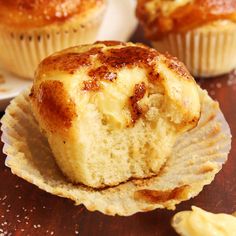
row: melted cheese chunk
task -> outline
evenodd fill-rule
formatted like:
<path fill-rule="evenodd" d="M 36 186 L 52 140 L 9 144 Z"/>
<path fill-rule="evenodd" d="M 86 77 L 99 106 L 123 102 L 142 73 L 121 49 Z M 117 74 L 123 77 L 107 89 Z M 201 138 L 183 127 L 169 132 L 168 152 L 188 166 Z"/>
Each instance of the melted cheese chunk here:
<path fill-rule="evenodd" d="M 204 235 L 211 236 L 236 236 L 236 217 L 226 214 L 220 213 L 222 214 L 214 214 L 203 210 L 197 207 L 192 207 L 192 211 L 184 211 L 178 213 L 174 216 L 172 224 L 175 229 L 180 235 L 185 236 L 200 236 Z"/>
<path fill-rule="evenodd" d="M 130 112 L 129 111 L 127 98 L 133 96 L 134 91 L 133 91 L 136 84 L 140 84 L 142 82 L 148 83 L 148 81 L 145 74 L 145 70 L 136 67 L 132 69 L 121 69 L 118 73 L 117 78 L 114 82 L 106 81 L 101 81 L 101 91 L 95 92 L 90 93 L 86 92 L 79 94 L 74 94 L 75 97 L 77 97 L 80 111 L 85 111 L 87 103 L 95 104 L 97 108 L 103 115 L 104 121 L 114 127 L 120 128 L 124 128 L 128 126 L 131 122 Z M 90 79 L 85 77 L 85 81 L 86 80 Z M 82 88 L 82 82 L 80 86 Z M 79 76 L 81 77 L 81 72 Z"/>

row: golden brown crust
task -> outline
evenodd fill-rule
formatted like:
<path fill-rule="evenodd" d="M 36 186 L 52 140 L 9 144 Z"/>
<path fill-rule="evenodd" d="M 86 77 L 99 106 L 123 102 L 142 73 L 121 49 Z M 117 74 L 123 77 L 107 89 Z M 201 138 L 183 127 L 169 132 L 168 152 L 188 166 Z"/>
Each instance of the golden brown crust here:
<path fill-rule="evenodd" d="M 52 71 L 62 71 L 66 73 L 73 74 L 77 72 L 81 67 L 88 67 L 88 76 L 92 79 L 84 82 L 84 90 L 91 91 L 98 91 L 100 87 L 99 81 L 106 80 L 111 82 L 115 80 L 117 76 L 117 72 L 122 68 L 126 67 L 131 68 L 136 67 L 141 67 L 153 72 L 154 62 L 160 54 L 155 50 L 147 47 L 143 45 L 135 45 L 129 46 L 124 43 L 115 41 L 98 41 L 93 44 L 87 51 L 83 52 L 73 52 L 72 53 L 73 49 L 64 51 L 64 53 L 56 54 L 49 57 L 42 61 L 40 65 L 40 71 L 46 73 Z M 94 56 L 96 56 L 99 61 L 101 65 L 94 68 L 92 65 Z M 153 74 L 149 77 L 154 81 L 157 80 L 158 74 Z M 122 46 L 122 48 L 114 48 L 114 46 Z"/>
<path fill-rule="evenodd" d="M 69 129 L 71 127 L 73 119 L 76 117 L 75 106 L 73 102 L 68 96 L 67 92 L 64 88 L 63 83 L 58 81 L 43 81 L 36 92 L 32 89 L 30 96 L 32 103 L 34 103 L 46 126 L 51 132 L 55 132 L 55 130 L 61 130 L 61 131 Z"/>
<path fill-rule="evenodd" d="M 147 37 L 153 40 L 157 39 L 161 37 L 166 34 L 173 32 L 185 32 L 192 29 L 214 21 L 221 20 L 230 20 L 236 22 L 236 0 L 195 0 L 177 8 L 169 15 L 164 15 L 162 11 L 161 5 L 155 9 L 155 15 L 149 12 L 146 5 L 154 0 L 138 0 L 138 4 L 137 8 L 136 13 L 139 19 L 145 28 Z"/>
<path fill-rule="evenodd" d="M 64 22 L 73 16 L 83 14 L 87 11 L 103 4 L 104 4 L 105 0 L 10 0 L 6 1 L 4 0 L 0 0 L 0 24 L 9 26 L 11 27 L 24 29 L 29 28 L 41 27 L 55 23 L 62 23 Z"/>
<path fill-rule="evenodd" d="M 115 48 L 109 49 L 107 55 L 101 54 L 99 56 L 99 60 L 100 58 L 101 62 L 106 64 L 113 68 L 130 67 L 138 66 L 141 67 L 147 67 L 152 66 L 152 63 L 155 58 L 160 54 L 156 51 L 144 46 L 125 46 L 127 47 L 119 48 Z"/>
<path fill-rule="evenodd" d="M 93 69 L 89 70 L 88 75 L 93 79 L 86 81 L 84 81 L 84 90 L 91 91 L 98 91 L 100 88 L 99 81 L 104 80 L 111 81 L 111 82 L 117 78 L 117 73 L 109 70 L 109 68 L 105 65 L 106 66 L 101 66 L 95 69 Z"/>
<path fill-rule="evenodd" d="M 142 108 L 138 105 L 138 101 L 140 101 L 144 96 L 146 92 L 146 86 L 144 82 L 135 85 L 134 92 L 133 96 L 130 97 L 131 113 L 132 123 L 135 123 L 139 118 L 142 114 L 143 112 Z"/>
<path fill-rule="evenodd" d="M 133 125 L 146 111 L 146 107 L 139 104 L 139 101 L 143 99 L 147 92 L 148 95 L 150 87 L 154 87 L 163 88 L 167 94 L 169 101 L 177 106 L 183 115 L 181 121 L 177 121 L 179 129 L 189 126 L 194 127 L 197 123 L 199 119 L 198 100 L 196 84 L 193 78 L 189 73 L 184 65 L 175 58 L 169 55 L 164 55 L 142 44 L 124 43 L 109 41 L 97 42 L 91 45 L 85 45 L 64 50 L 49 57 L 42 61 L 36 73 L 36 84 L 40 84 L 47 76 L 55 78 L 59 75 L 65 75 L 65 80 L 62 79 L 63 83 L 69 83 L 70 77 L 74 80 L 78 80 L 79 87 L 83 93 L 103 93 L 106 86 L 110 83 L 114 84 L 119 83 L 119 74 L 124 68 L 126 71 L 133 70 L 142 70 L 146 75 L 147 82 L 142 81 L 135 83 L 125 103 L 130 112 L 130 119 L 126 126 Z M 176 92 L 175 83 L 183 86 L 183 90 L 179 96 L 175 96 Z M 193 98 L 185 91 L 189 88 L 197 97 Z M 195 104 L 195 98 L 198 105 L 194 109 L 187 104 Z M 172 78 L 165 74 L 166 70 L 172 73 Z M 170 117 L 175 116 L 174 112 Z M 174 78 L 173 82 L 169 81 Z M 80 77 L 80 72 L 83 75 Z M 92 94 L 88 96 L 94 96 Z"/>
<path fill-rule="evenodd" d="M 103 80 L 101 79 L 105 80 L 112 81 L 116 79 L 117 77 L 117 73 L 115 72 L 110 71 L 108 67 L 106 66 L 108 65 L 103 65 L 95 69 L 90 70 L 88 74 L 89 76 L 93 78 L 93 80 Z"/>
<path fill-rule="evenodd" d="M 83 89 L 83 90 L 88 91 L 97 91 L 101 88 L 100 87 L 97 80 L 91 79 L 93 80 L 83 81 L 84 86 Z"/>
<path fill-rule="evenodd" d="M 155 50 L 147 47 L 141 44 L 134 45 L 130 46 L 123 43 L 118 44 L 116 41 L 101 41 L 93 44 L 91 48 L 84 52 L 73 52 L 73 47 L 68 53 L 68 50 L 64 51 L 64 53 L 56 54 L 43 60 L 40 66 L 44 72 L 53 71 L 63 71 L 67 73 L 72 74 L 76 72 L 80 67 L 84 66 L 88 67 L 92 65 L 92 56 L 97 56 L 102 66 L 89 70 L 88 75 L 95 79 L 101 78 L 106 79 L 112 81 L 116 78 L 115 71 L 120 69 L 124 67 L 132 68 L 133 67 L 139 67 L 152 70 L 155 65 L 155 61 L 161 59 L 159 58 L 164 56 Z M 189 80 L 192 77 L 187 70 L 183 63 L 182 63 L 175 58 L 168 54 L 165 54 L 165 63 L 167 63 L 170 69 L 176 72 L 181 76 L 186 76 Z M 159 79 L 159 74 L 149 74 L 153 81 Z M 122 45 L 122 48 L 114 48 L 112 47 L 117 45 Z M 104 52 L 103 48 L 107 48 L 108 49 Z"/>
<path fill-rule="evenodd" d="M 177 74 L 187 79 L 192 79 L 192 77 L 189 73 L 184 64 L 182 63 L 176 58 L 168 54 L 162 55 L 155 50 L 141 44 L 137 44 L 131 46 L 122 42 L 114 41 L 97 41 L 89 49 L 83 52 L 73 52 L 73 48 L 64 51 L 64 53 L 56 54 L 43 60 L 40 66 L 40 71 L 44 73 L 52 71 L 62 71 L 66 73 L 73 74 L 82 67 L 92 68 L 88 70 L 88 74 L 91 78 L 91 80 L 84 82 L 84 90 L 90 91 L 95 91 L 99 90 L 99 80 L 115 81 L 117 73 L 120 69 L 125 67 L 129 68 L 138 67 L 145 68 L 148 72 L 150 81 L 153 82 L 160 80 L 159 74 L 155 72 L 156 61 L 163 60 L 167 64 L 169 68 Z M 96 56 L 102 66 L 92 67 L 93 61 L 92 62 L 94 56 Z M 115 49 L 113 46 L 122 46 Z"/>
<path fill-rule="evenodd" d="M 166 57 L 165 63 L 167 64 L 168 68 L 174 71 L 180 76 L 184 77 L 188 79 L 191 79 L 192 77 L 187 69 L 184 64 L 175 57 L 170 55 L 169 53 L 165 53 L 165 57 Z"/>
<path fill-rule="evenodd" d="M 92 48 L 92 49 L 86 52 L 82 53 L 71 52 L 60 54 L 44 59 L 40 65 L 40 66 L 45 72 L 50 71 L 62 71 L 66 72 L 70 74 L 74 74 L 80 67 L 86 66 L 90 66 L 91 64 L 90 56 L 91 56 L 100 52 L 100 48 Z"/>

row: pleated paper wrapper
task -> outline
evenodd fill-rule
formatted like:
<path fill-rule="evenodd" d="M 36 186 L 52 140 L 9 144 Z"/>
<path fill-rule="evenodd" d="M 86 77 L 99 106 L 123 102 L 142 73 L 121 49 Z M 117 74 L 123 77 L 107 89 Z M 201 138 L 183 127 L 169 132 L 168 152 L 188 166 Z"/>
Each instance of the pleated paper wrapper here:
<path fill-rule="evenodd" d="M 33 79 L 35 70 L 40 62 L 45 58 L 53 53 L 66 48 L 83 44 L 93 43 L 96 39 L 97 34 L 103 18 L 104 12 L 103 8 L 98 14 L 94 14 L 85 22 L 81 23 L 81 19 L 77 20 L 75 18 L 71 23 L 70 21 L 62 25 L 54 25 L 31 30 L 11 30 L 7 28 L 0 28 L 0 49 L 1 47 L 0 61 L 2 66 L 11 72 L 21 77 L 29 79 Z"/>
<path fill-rule="evenodd" d="M 166 36 L 162 39 L 158 41 L 153 42 L 154 47 L 161 52 L 168 52 L 175 56 L 185 64 L 190 72 L 195 76 L 200 77 L 211 77 L 221 75 L 227 73 L 236 68 L 236 24 L 227 26 L 222 30 L 222 26 L 220 27 L 198 28 L 194 30 L 183 33 L 172 33 Z"/>
<path fill-rule="evenodd" d="M 231 145 L 231 136 L 229 127 L 217 103 L 210 98 L 207 93 L 199 88 L 201 100 L 201 118 L 197 127 L 178 138 L 177 142 L 173 149 L 173 153 L 169 158 L 157 176 L 148 179 L 136 180 L 131 180 L 114 187 L 97 190 L 81 185 L 74 185 L 67 181 L 58 168 L 55 162 L 51 151 L 47 141 L 41 133 L 31 111 L 28 96 L 29 90 L 24 92 L 13 100 L 6 110 L 6 112 L 2 120 L 2 130 L 3 134 L 2 139 L 4 146 L 3 151 L 7 156 L 5 164 L 11 169 L 12 173 L 39 187 L 41 189 L 53 194 L 73 200 L 76 205 L 83 204 L 88 210 L 92 211 L 96 210 L 108 215 L 118 215 L 127 216 L 139 212 L 149 211 L 158 208 L 165 208 L 174 210 L 176 204 L 189 199 L 199 194 L 204 186 L 211 183 L 226 161 Z"/>

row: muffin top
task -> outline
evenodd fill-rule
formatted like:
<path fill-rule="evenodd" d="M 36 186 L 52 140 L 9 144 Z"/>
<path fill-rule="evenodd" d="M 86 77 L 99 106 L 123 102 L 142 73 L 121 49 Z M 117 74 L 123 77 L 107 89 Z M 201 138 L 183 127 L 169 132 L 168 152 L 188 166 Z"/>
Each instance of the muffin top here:
<path fill-rule="evenodd" d="M 0 0 L 0 24 L 5 25 L 16 28 L 28 28 L 41 27 L 49 25 L 55 23 L 62 23 L 68 19 L 76 15 L 81 15 L 81 18 L 93 13 L 91 11 L 97 7 L 102 6 L 106 0 L 6 0 Z"/>
<path fill-rule="evenodd" d="M 134 125 L 139 119 L 144 117 L 148 114 L 149 108 L 145 101 L 154 94 L 160 94 L 152 101 L 157 104 L 160 99 L 160 112 L 178 129 L 185 130 L 196 126 L 200 115 L 200 105 L 198 93 L 198 88 L 195 81 L 182 63 L 172 56 L 160 54 L 155 50 L 141 44 L 126 43 L 110 41 L 98 42 L 92 45 L 84 45 L 64 50 L 49 57 L 43 60 L 39 66 L 35 78 L 34 85 L 32 89 L 31 98 L 40 113 L 46 127 L 50 130 L 64 130 L 70 128 L 75 118 L 87 108 L 84 105 L 90 102 L 96 105 L 99 111 L 104 115 L 104 119 L 110 124 L 115 127 L 122 128 L 126 128 Z"/>
<path fill-rule="evenodd" d="M 185 32 L 192 29 L 215 21 L 224 20 L 236 21 L 236 0 L 175 0 L 171 1 L 165 0 L 138 0 L 138 3 L 136 12 L 137 16 L 145 28 L 147 37 L 153 40 L 160 38 L 165 35 L 172 32 Z"/>

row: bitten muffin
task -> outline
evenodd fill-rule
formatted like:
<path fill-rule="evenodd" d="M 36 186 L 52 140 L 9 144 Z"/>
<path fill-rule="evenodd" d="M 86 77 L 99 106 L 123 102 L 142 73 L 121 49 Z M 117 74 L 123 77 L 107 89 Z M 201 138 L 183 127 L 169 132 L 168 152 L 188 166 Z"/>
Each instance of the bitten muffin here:
<path fill-rule="evenodd" d="M 10 1 L 0 0 L 0 46 L 1 50 L 0 59 L 0 63 L 8 70 L 19 76 L 26 78 L 33 78 L 35 70 L 42 59 L 55 52 L 75 45 L 89 43 L 93 42 L 96 38 L 97 32 L 103 18 L 106 4 L 106 0 L 24 0 L 8 0 Z"/>
<path fill-rule="evenodd" d="M 106 41 L 93 44 L 74 47 L 55 54 L 42 61 L 38 68 L 30 96 L 32 110 L 38 123 L 47 138 L 58 165 L 64 174 L 74 183 L 81 183 L 96 188 L 115 185 L 133 178 L 144 178 L 156 175 L 165 163 L 178 136 L 184 132 L 196 127 L 200 116 L 200 100 L 196 83 L 183 64 L 173 57 L 161 54 L 155 50 L 140 44 Z"/>
<path fill-rule="evenodd" d="M 185 63 L 187 67 L 193 75 L 197 76 L 208 77 L 220 75 L 229 72 L 236 67 L 236 0 L 220 0 L 216 1 L 210 0 L 176 0 L 172 1 L 156 0 L 138 0 L 137 11 L 137 15 L 146 32 L 146 36 L 152 41 L 155 48 L 162 52 L 167 51 L 176 56 Z"/>

